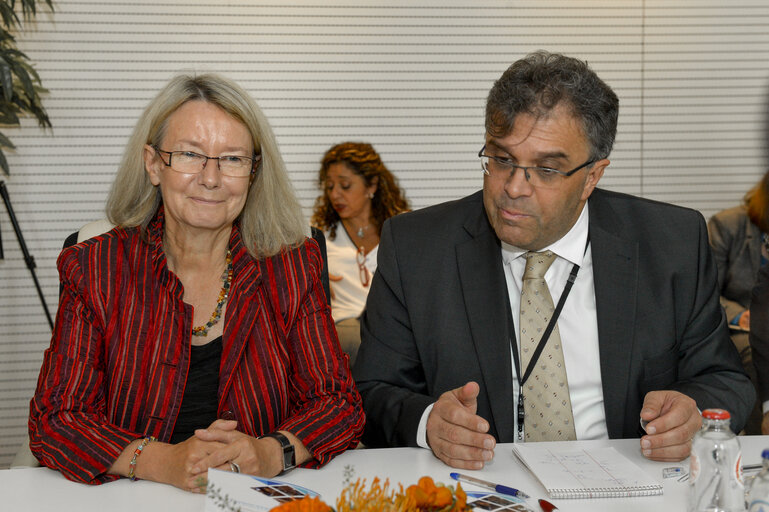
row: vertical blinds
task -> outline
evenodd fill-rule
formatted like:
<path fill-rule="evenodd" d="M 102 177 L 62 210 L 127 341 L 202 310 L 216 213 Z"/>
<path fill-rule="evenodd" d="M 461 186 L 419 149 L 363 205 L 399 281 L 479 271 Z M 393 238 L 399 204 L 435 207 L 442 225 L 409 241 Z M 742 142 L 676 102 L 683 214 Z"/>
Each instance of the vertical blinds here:
<path fill-rule="evenodd" d="M 318 192 L 316 175 L 320 157 L 330 145 L 347 140 L 371 141 L 400 182 L 415 209 L 465 195 L 482 186 L 477 153 L 483 141 L 483 105 L 492 82 L 515 60 L 540 47 L 585 59 L 615 89 L 621 100 L 619 133 L 609 168 L 601 183 L 604 187 L 697 208 L 707 216 L 735 204 L 766 168 L 766 135 L 769 61 L 769 7 L 765 0 L 505 0 L 333 0 L 253 0 L 201 1 L 57 0 L 54 15 L 43 12 L 19 39 L 49 90 L 44 102 L 55 128 L 45 133 L 25 119 L 21 129 L 5 130 L 19 148 L 8 156 L 13 175 L 5 178 L 19 222 L 32 252 L 49 306 L 55 311 L 58 293 L 55 261 L 65 236 L 86 223 L 103 217 L 104 201 L 130 130 L 149 99 L 175 73 L 214 71 L 229 75 L 252 93 L 272 123 L 306 216 Z M 6 214 L 0 206 L 0 226 L 6 255 L 0 266 L 0 468 L 8 464 L 25 433 L 28 404 L 50 333 Z"/>

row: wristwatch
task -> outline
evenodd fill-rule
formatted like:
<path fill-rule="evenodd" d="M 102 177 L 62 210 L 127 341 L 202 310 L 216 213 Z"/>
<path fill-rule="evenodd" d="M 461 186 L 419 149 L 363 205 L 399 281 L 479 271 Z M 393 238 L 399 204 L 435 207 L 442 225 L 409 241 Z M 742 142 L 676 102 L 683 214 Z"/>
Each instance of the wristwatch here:
<path fill-rule="evenodd" d="M 272 432 L 262 436 L 262 438 L 271 437 L 277 440 L 281 445 L 283 457 L 283 472 L 290 470 L 296 466 L 295 457 L 295 449 L 288 438 L 280 432 Z"/>

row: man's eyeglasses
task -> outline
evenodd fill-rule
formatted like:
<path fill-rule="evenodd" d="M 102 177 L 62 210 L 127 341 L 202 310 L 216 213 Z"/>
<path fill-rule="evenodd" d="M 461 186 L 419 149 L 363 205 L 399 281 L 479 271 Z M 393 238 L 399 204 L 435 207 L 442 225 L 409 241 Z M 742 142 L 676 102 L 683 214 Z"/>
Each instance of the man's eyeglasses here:
<path fill-rule="evenodd" d="M 357 253 L 356 258 L 357 264 L 359 268 L 359 275 L 360 281 L 363 287 L 368 287 L 370 280 L 369 272 L 367 267 L 365 265 L 366 260 L 366 256 L 364 252 L 364 247 L 360 246 Z"/>
<path fill-rule="evenodd" d="M 188 174 L 199 174 L 206 166 L 209 160 L 216 160 L 219 170 L 224 176 L 235 177 L 247 177 L 254 173 L 260 157 L 258 155 L 256 158 L 236 155 L 223 155 L 216 157 L 212 157 L 189 151 L 166 151 L 161 149 L 156 145 L 151 146 L 160 154 L 164 154 L 168 155 L 168 162 L 160 156 L 166 166 L 177 172 Z"/>
<path fill-rule="evenodd" d="M 514 163 L 508 159 L 484 154 L 486 147 L 485 144 L 478 154 L 484 173 L 494 178 L 507 179 L 517 169 L 522 169 L 527 181 L 532 187 L 543 188 L 555 188 L 559 187 L 563 179 L 572 175 L 582 169 L 595 163 L 595 160 L 590 160 L 567 172 L 545 167 L 529 166 L 521 166 Z"/>

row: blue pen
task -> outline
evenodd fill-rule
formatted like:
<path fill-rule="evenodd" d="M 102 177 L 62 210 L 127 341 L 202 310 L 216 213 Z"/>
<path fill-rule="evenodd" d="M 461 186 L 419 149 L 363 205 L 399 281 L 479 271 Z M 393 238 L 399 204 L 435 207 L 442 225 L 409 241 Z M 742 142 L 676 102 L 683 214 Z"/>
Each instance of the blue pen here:
<path fill-rule="evenodd" d="M 476 485 L 504 494 L 518 497 L 526 499 L 530 497 L 530 496 L 517 489 L 499 484 L 496 484 L 462 474 L 453 472 L 450 473 L 450 477 L 457 481 L 470 483 Z"/>

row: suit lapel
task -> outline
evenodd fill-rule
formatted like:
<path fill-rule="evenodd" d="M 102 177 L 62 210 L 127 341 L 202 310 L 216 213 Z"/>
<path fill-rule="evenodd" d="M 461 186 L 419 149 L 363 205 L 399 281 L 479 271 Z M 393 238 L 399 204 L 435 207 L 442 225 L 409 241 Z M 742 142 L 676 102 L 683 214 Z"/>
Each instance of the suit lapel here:
<path fill-rule="evenodd" d="M 622 226 L 617 215 L 608 203 L 602 200 L 599 191 L 595 191 L 589 202 L 590 234 L 597 316 L 602 383 L 607 427 L 610 439 L 622 437 L 625 418 L 624 404 L 627 400 L 633 339 L 628 343 L 627 337 L 633 337 L 635 332 L 635 319 L 638 279 L 638 242 L 621 237 Z"/>
<path fill-rule="evenodd" d="M 456 252 L 460 281 L 473 342 L 483 376 L 483 382 L 479 382 L 481 393 L 487 396 L 492 416 L 491 420 L 501 442 L 512 441 L 513 429 L 513 399 L 511 362 L 506 303 L 508 299 L 499 241 L 490 226 L 481 205 L 477 214 L 464 225 L 471 238 L 456 245 Z"/>

